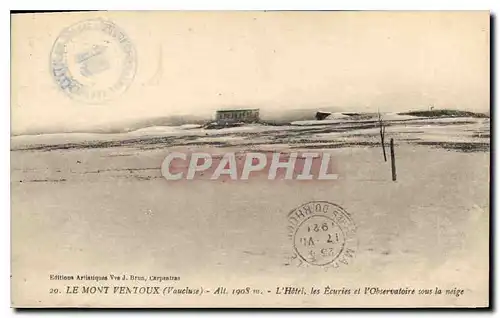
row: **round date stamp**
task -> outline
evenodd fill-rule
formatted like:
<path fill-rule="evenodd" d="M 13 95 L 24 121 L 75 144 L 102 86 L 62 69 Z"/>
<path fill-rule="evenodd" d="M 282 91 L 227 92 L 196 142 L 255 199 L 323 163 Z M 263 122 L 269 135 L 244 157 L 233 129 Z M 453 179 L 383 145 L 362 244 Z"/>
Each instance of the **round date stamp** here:
<path fill-rule="evenodd" d="M 348 212 L 338 205 L 325 201 L 311 201 L 300 206 L 291 211 L 288 215 L 288 234 L 292 242 L 293 247 L 291 260 L 298 265 L 305 265 L 325 267 L 340 267 L 342 264 L 347 265 L 352 261 L 356 253 L 357 247 L 356 226 Z"/>
<path fill-rule="evenodd" d="M 98 18 L 79 22 L 63 30 L 56 39 L 50 55 L 50 66 L 51 74 L 56 83 L 62 91 L 72 98 L 85 103 L 98 104 L 108 101 L 125 92 L 133 81 L 136 71 L 137 58 L 135 48 L 126 33 L 110 21 Z"/>

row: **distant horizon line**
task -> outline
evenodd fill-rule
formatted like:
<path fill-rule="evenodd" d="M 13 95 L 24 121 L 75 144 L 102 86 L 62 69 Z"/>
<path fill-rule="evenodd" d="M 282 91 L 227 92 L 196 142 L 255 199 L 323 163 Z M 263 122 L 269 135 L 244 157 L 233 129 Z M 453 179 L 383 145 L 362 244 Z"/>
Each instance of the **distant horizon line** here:
<path fill-rule="evenodd" d="M 160 116 L 145 118 L 141 118 L 134 120 L 125 120 L 89 127 L 67 128 L 69 127 L 47 127 L 40 129 L 28 129 L 16 132 L 15 129 L 11 129 L 11 137 L 51 134 L 80 133 L 111 134 L 127 133 L 150 127 L 178 127 L 191 124 L 200 125 L 208 124 L 216 121 L 213 114 L 209 116 L 208 114 L 188 114 L 184 115 L 178 115 Z M 256 123 L 266 124 L 283 125 L 290 124 L 295 121 L 304 121 L 317 120 L 314 115 L 318 112 L 325 112 L 326 108 L 318 108 L 317 110 L 311 109 L 297 109 L 289 110 L 288 116 L 282 114 L 287 112 L 285 111 L 280 112 L 281 116 L 262 116 Z M 409 113 L 434 112 L 445 111 L 455 111 L 464 113 L 475 114 L 490 115 L 490 110 L 484 111 L 473 111 L 448 108 L 428 108 L 426 109 L 416 109 L 400 111 L 388 111 L 380 112 L 380 114 L 385 114 L 394 113 L 400 115 L 405 115 Z M 331 114 L 370 115 L 375 115 L 379 113 L 378 111 L 332 111 Z M 224 109 L 221 111 L 260 110 L 259 108 L 236 108 L 234 109 Z M 414 116 L 424 118 L 426 116 Z M 454 116 L 457 117 L 468 117 L 466 116 Z M 437 118 L 446 116 L 436 116 Z"/>

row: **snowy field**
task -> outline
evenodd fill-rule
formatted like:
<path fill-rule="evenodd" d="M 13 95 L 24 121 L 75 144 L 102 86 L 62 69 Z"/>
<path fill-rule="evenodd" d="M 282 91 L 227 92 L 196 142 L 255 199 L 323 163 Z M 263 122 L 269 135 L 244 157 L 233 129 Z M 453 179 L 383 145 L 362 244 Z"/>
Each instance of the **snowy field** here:
<path fill-rule="evenodd" d="M 386 139 L 395 138 L 398 181 L 391 181 L 390 163 L 383 160 L 377 122 L 336 119 L 332 121 L 298 122 L 281 126 L 252 125 L 216 130 L 206 130 L 198 126 L 152 127 L 122 134 L 59 134 L 11 137 L 12 255 L 14 280 L 23 277 L 26 291 L 31 292 L 22 299 L 36 299 L 40 282 L 47 283 L 45 273 L 89 272 L 93 267 L 102 272 L 139 272 L 182 276 L 182 285 L 199 285 L 200 281 L 237 286 L 253 284 L 266 288 L 266 281 L 284 285 L 378 286 L 457 287 L 467 288 L 467 296 L 453 300 L 457 306 L 487 300 L 488 263 L 490 122 L 483 118 L 438 118 L 396 117 L 387 119 Z M 264 180 L 245 183 L 198 182 L 170 184 L 161 176 L 160 166 L 167 152 L 173 149 L 209 149 L 220 151 L 282 151 L 312 149 L 330 152 L 339 166 L 341 178 L 333 183 L 288 181 L 276 184 Z M 358 250 L 354 263 L 338 269 L 300 268 L 286 264 L 292 247 L 286 232 L 286 214 L 297 206 L 312 200 L 326 200 L 340 205 L 350 213 L 357 226 Z M 240 304 L 285 305 L 360 305 L 360 298 L 311 298 L 303 303 L 296 303 L 293 298 L 275 297 L 242 299 Z M 404 305 L 404 299 L 372 297 L 363 300 L 364 306 Z M 450 304 L 449 298 L 414 298 L 411 305 Z M 193 303 L 189 298 L 158 300 L 158 305 Z M 195 305 L 216 305 L 219 300 L 200 298 Z M 116 297 L 116 304 L 127 301 L 130 306 L 141 304 Z M 74 298 L 75 304 L 81 304 L 81 298 Z M 99 304 L 97 297 L 91 303 Z"/>

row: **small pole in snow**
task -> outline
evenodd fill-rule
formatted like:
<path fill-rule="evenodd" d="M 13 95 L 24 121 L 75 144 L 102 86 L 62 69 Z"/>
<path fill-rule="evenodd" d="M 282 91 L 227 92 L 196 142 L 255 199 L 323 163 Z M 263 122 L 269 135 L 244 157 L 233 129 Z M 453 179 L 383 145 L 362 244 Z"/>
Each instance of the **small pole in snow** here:
<path fill-rule="evenodd" d="M 395 159 L 394 146 L 394 142 L 393 138 L 391 138 L 390 143 L 391 164 L 392 172 L 392 180 L 395 181 L 396 181 L 396 168 Z"/>

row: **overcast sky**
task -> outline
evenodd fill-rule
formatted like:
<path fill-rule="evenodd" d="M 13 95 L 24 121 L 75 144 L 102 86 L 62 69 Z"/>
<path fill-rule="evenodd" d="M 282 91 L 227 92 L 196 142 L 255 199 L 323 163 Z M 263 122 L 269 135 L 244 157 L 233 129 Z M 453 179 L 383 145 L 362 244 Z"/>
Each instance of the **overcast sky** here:
<path fill-rule="evenodd" d="M 193 113 L 212 114 L 217 108 L 240 107 L 260 107 L 263 114 L 303 108 L 317 109 L 334 107 L 348 111 L 399 111 L 429 107 L 489 111 L 489 12 L 384 13 L 338 12 L 284 12 L 206 13 L 126 12 L 104 13 L 18 15 L 12 18 L 12 128 L 14 133 L 58 127 L 79 129 L 136 119 Z M 50 75 L 49 55 L 53 44 L 62 29 L 77 22 L 94 17 L 108 17 L 124 30 L 133 43 L 137 52 L 137 73 L 131 86 L 124 94 L 104 105 L 90 105 L 76 102 L 60 91 Z"/>

